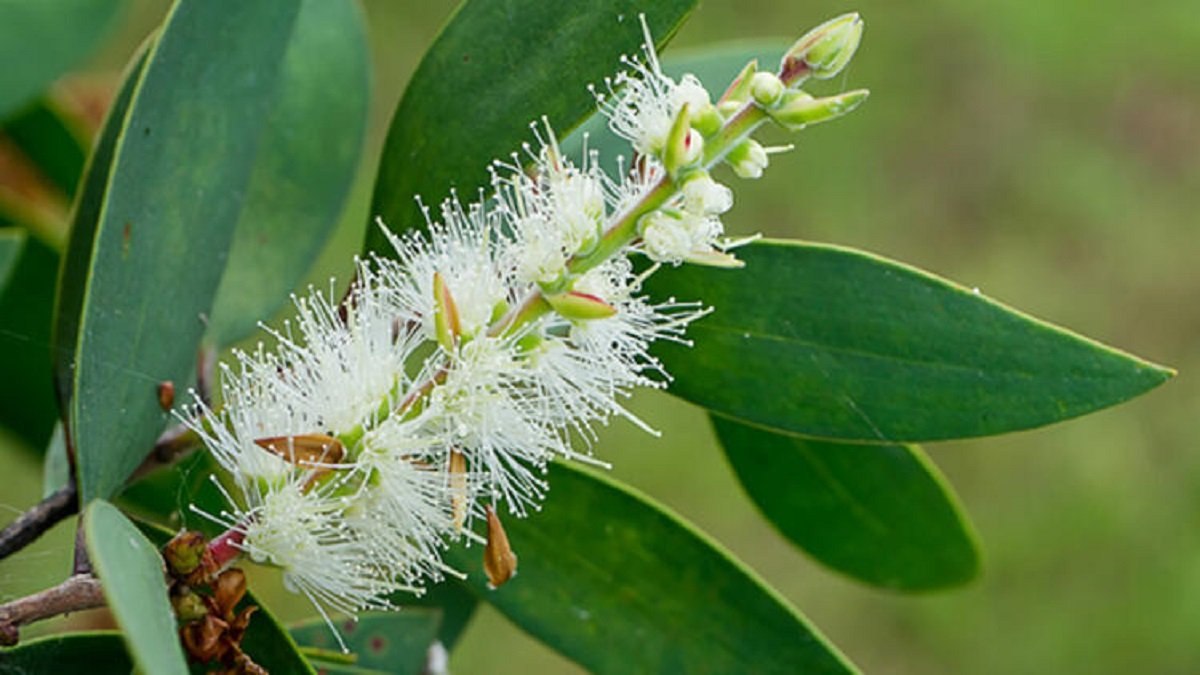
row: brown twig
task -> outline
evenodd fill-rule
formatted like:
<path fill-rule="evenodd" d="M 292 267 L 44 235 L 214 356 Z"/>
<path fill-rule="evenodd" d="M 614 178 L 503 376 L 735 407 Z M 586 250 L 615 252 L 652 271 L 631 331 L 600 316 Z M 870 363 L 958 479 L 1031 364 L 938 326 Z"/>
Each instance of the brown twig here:
<path fill-rule="evenodd" d="M 92 575 L 74 575 L 56 586 L 0 606 L 0 646 L 12 646 L 18 642 L 20 626 L 71 612 L 99 607 L 106 605 L 100 582 Z"/>
<path fill-rule="evenodd" d="M 34 541 L 60 521 L 77 512 L 78 508 L 78 496 L 74 480 L 45 498 L 39 503 L 24 513 L 0 532 L 0 560 L 23 548 Z"/>

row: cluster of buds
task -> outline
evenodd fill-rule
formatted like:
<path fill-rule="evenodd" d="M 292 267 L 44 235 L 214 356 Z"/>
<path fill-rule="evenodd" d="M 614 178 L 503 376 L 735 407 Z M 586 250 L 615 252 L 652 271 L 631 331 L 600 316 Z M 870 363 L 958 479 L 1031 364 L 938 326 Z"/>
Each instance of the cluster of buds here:
<path fill-rule="evenodd" d="M 769 152 L 750 137 L 770 120 L 791 129 L 845 114 L 862 100 L 864 92 L 816 99 L 798 90 L 805 78 L 834 76 L 856 50 L 863 24 L 851 14 L 816 28 L 788 51 L 777 74 L 761 73 L 752 62 L 716 103 L 693 75 L 675 80 L 663 74 L 647 30 L 644 59 L 633 58 L 597 99 L 613 130 L 631 143 L 636 156 L 613 177 L 600 170 L 596 151 L 586 151 L 578 163 L 564 156 L 548 123 L 534 126 L 535 143 L 493 167 L 492 190 L 470 205 L 451 197 L 434 216 L 427 208 L 428 232 L 389 237 L 395 257 L 359 260 L 351 290 L 339 303 L 330 288 L 295 299 L 296 318 L 272 334 L 277 346 L 235 353 L 235 364 L 222 364 L 222 407 L 216 411 L 199 400 L 184 418 L 232 478 L 220 484 L 231 506 L 220 514 L 205 514 L 229 529 L 219 539 L 223 560 L 231 550 L 282 569 L 286 586 L 307 596 L 323 614 L 389 608 L 395 591 L 419 592 L 424 585 L 456 572 L 441 561 L 444 548 L 457 539 L 486 540 L 485 569 L 493 586 L 506 582 L 517 568 L 497 511 L 520 517 L 541 507 L 548 461 L 562 457 L 607 466 L 592 456 L 595 426 L 622 417 L 652 432 L 623 403 L 638 388 L 664 386 L 670 379 L 649 349 L 659 339 L 686 343 L 685 328 L 709 310 L 695 302 L 651 301 L 641 291 L 643 280 L 665 263 L 739 267 L 719 217 L 733 206 L 733 193 L 708 173 L 723 161 L 745 178 L 760 175 Z M 636 257 L 650 258 L 649 268 L 634 270 Z M 486 537 L 475 533 L 477 521 L 486 521 Z"/>

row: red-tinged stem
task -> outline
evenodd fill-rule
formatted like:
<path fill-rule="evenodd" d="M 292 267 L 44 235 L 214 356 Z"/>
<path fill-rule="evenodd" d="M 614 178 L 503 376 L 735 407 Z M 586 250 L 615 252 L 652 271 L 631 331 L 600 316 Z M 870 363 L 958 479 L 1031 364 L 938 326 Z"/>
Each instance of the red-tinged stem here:
<path fill-rule="evenodd" d="M 230 529 L 210 541 L 207 547 L 210 556 L 214 565 L 213 573 L 223 569 L 232 563 L 242 555 L 243 551 L 240 547 L 246 537 L 243 529 Z"/>

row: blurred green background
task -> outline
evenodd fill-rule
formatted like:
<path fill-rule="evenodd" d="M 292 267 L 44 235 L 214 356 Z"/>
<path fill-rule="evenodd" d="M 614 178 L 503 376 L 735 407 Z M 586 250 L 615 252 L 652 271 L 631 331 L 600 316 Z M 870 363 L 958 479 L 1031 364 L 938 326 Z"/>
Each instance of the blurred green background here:
<path fill-rule="evenodd" d="M 818 567 L 774 534 L 742 494 L 699 410 L 664 395 L 642 396 L 634 407 L 665 434 L 658 440 L 620 423 L 607 431 L 599 448 L 618 478 L 641 487 L 714 535 L 784 593 L 858 664 L 870 673 L 1193 672 L 1200 668 L 1200 434 L 1194 426 L 1200 391 L 1190 374 L 1200 369 L 1200 320 L 1195 235 L 1200 198 L 1200 12 L 1191 0 L 1147 0 L 1134 6 L 1109 0 L 855 2 L 704 1 L 668 50 L 757 37 L 792 37 L 830 16 L 857 8 L 868 22 L 863 48 L 838 84 L 873 89 L 869 104 L 845 120 L 804 132 L 793 153 L 777 157 L 761 182 L 738 184 L 739 202 L 726 221 L 732 231 L 812 239 L 860 247 L 929 269 L 1045 319 L 1181 370 L 1179 378 L 1133 403 L 1044 430 L 928 448 L 956 487 L 980 532 L 986 557 L 984 576 L 967 588 L 921 596 L 903 596 L 863 587 Z M 388 119 L 408 77 L 454 3 L 366 1 L 376 71 L 372 124 L 361 179 L 341 228 L 310 277 L 343 276 L 363 234 L 375 164 Z M 577 672 L 573 666 L 484 608 L 452 657 L 452 670 L 467 673 Z M 31 549 L 0 564 L 0 601 L 55 583 L 69 569 L 71 526 L 63 525 Z M 166 10 L 162 0 L 136 0 L 87 70 L 101 72 L 119 67 Z M 40 497 L 40 470 L 32 453 L 0 441 L 0 508 L 14 514 Z M 272 591 L 267 603 L 289 617 L 309 613 L 303 601 Z"/>

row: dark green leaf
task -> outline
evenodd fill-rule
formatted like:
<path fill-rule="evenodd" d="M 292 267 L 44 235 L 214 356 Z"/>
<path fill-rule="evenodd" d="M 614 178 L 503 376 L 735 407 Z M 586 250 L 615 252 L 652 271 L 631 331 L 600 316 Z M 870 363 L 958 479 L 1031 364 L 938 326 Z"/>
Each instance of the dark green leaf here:
<path fill-rule="evenodd" d="M 4 124 L 3 133 L 41 172 L 65 197 L 72 197 L 81 175 L 86 155 L 86 149 L 79 124 L 68 119 L 58 105 L 49 99 L 43 99 L 23 109 Z"/>
<path fill-rule="evenodd" d="M 0 675 L 29 675 L 39 673 L 88 673 L 92 675 L 129 675 L 133 665 L 120 634 L 116 632 L 96 632 L 60 634 L 22 643 L 17 647 L 10 649 L 0 649 Z"/>
<path fill-rule="evenodd" d="M 822 442 L 763 430 L 713 415 L 714 426 L 736 475 L 761 512 L 783 535 L 824 564 L 867 583 L 905 591 L 931 590 L 965 583 L 978 574 L 979 558 L 973 533 L 949 485 L 921 449 L 914 445 L 874 445 Z"/>
<path fill-rule="evenodd" d="M 512 548 L 519 557 L 519 574 L 496 591 L 488 590 L 481 566 L 482 547 L 451 549 L 450 563 L 469 573 L 471 588 L 523 629 L 590 670 L 601 673 L 652 672 L 844 673 L 854 669 L 799 613 L 715 542 L 647 498 L 613 482 L 568 466 L 555 464 L 549 474 L 551 489 L 543 510 L 525 519 L 508 518 L 504 522 Z"/>
<path fill-rule="evenodd" d="M 354 667 L 398 675 L 419 675 L 423 672 L 429 647 L 437 638 L 442 615 L 439 610 L 414 608 L 392 613 L 372 612 L 360 614 L 357 622 L 347 621 L 339 623 L 338 628 L 347 647 L 354 656 Z M 320 619 L 314 619 L 290 627 L 293 638 L 302 645 L 340 654 L 340 648 L 326 623 Z"/>
<path fill-rule="evenodd" d="M 176 632 L 176 622 L 168 597 L 163 572 L 163 563 L 156 547 L 120 511 L 103 499 L 90 502 L 83 517 L 90 559 L 103 586 L 108 606 L 122 631 L 134 660 L 143 672 L 159 674 L 187 673 L 183 654 Z"/>
<path fill-rule="evenodd" d="M 51 378 L 50 329 L 59 256 L 38 238 L 20 236 L 24 240 L 15 263 L 10 267 L 7 284 L 0 282 L 0 371 L 4 377 L 4 386 L 0 386 L 0 424 L 22 438 L 30 447 L 40 451 L 45 448 L 58 415 Z M 12 232 L 8 229 L 5 241 L 12 243 Z"/>
<path fill-rule="evenodd" d="M 366 127 L 370 77 L 365 28 L 357 2 L 304 0 L 283 64 L 278 102 L 271 114 L 230 251 L 229 260 L 211 316 L 208 338 L 217 345 L 226 345 L 250 333 L 259 321 L 270 317 L 309 268 L 338 219 L 360 160 Z"/>
<path fill-rule="evenodd" d="M 564 135 L 594 111 L 596 102 L 585 86 L 601 82 L 619 67 L 619 55 L 635 53 L 643 40 L 638 14 L 644 12 L 657 43 L 665 44 L 696 4 L 696 0 L 656 0 L 649 2 L 606 0 L 572 4 L 568 12 L 560 4 L 541 0 L 469 0 L 460 7 L 425 56 L 407 88 L 392 121 L 381 160 L 371 211 L 397 232 L 425 225 L 415 197 L 435 206 L 454 188 L 467 199 L 487 185 L 489 164 L 495 159 L 505 159 L 531 138 L 528 125 L 544 116 Z M 367 233 L 366 250 L 385 251 L 389 247 L 377 227 L 370 226 Z"/>
<path fill-rule="evenodd" d="M 81 500 L 113 494 L 142 459 L 167 418 L 155 394 L 159 381 L 188 382 L 203 329 L 202 316 L 209 311 L 257 156 L 256 147 L 275 98 L 275 85 L 299 2 L 213 4 L 204 0 L 179 0 L 148 57 L 126 113 L 119 102 L 107 124 L 85 180 L 64 265 L 55 337 L 56 375 L 69 420 L 67 437 L 77 451 Z"/>
<path fill-rule="evenodd" d="M 478 603 L 474 595 L 461 584 L 448 581 L 427 588 L 425 593 L 419 597 L 414 597 L 410 594 L 400 592 L 390 598 L 392 602 L 402 607 L 402 611 L 409 611 L 409 608 L 433 608 L 442 613 L 437 638 L 448 651 L 452 650 L 473 616 Z"/>
<path fill-rule="evenodd" d="M 688 330 L 694 349 L 666 343 L 657 352 L 676 379 L 670 392 L 714 411 L 763 426 L 814 437 L 854 441 L 895 443 L 979 436 L 1041 426 L 1119 403 L 1166 381 L 1172 372 L 1020 313 L 983 296 L 922 271 L 866 253 L 836 246 L 797 242 L 761 241 L 737 250 L 746 269 L 726 271 L 687 265 L 660 271 L 646 284 L 653 295 L 702 300 L 716 310 Z"/>
<path fill-rule="evenodd" d="M 25 246 L 26 234 L 24 230 L 17 228 L 0 228 L 0 292 L 4 291 L 12 274 L 15 269 L 21 253 Z"/>
<path fill-rule="evenodd" d="M 35 2 L 8 1 L 0 4 L 0 63 L 5 64 L 0 70 L 0 119 L 5 117 L 45 89 L 52 81 L 75 65 L 94 50 L 111 25 L 121 5 L 121 0 L 39 0 Z"/>

